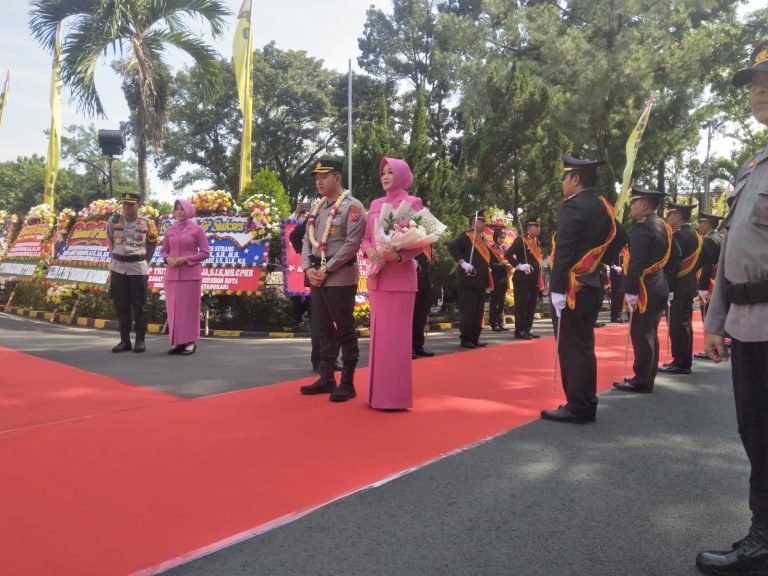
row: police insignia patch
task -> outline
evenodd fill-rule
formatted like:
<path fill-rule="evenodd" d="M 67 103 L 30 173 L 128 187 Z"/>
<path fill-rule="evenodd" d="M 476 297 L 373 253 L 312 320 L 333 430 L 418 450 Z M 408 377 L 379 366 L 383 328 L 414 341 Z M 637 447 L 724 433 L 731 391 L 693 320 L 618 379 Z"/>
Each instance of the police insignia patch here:
<path fill-rule="evenodd" d="M 355 205 L 350 208 L 350 217 L 353 222 L 357 222 L 360 219 L 361 215 L 361 210 L 359 206 Z"/>

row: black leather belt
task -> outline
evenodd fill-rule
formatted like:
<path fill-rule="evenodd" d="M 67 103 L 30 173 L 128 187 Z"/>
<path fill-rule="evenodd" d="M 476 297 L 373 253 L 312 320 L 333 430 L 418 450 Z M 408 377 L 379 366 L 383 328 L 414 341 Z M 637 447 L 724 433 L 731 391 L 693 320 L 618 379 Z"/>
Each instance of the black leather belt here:
<path fill-rule="evenodd" d="M 768 281 L 739 284 L 727 284 L 726 289 L 727 299 L 729 303 L 740 305 L 752 304 L 768 302 Z"/>
<path fill-rule="evenodd" d="M 146 255 L 132 254 L 134 255 L 127 255 L 112 254 L 112 258 L 117 261 L 124 262 L 138 262 L 142 261 L 146 259 Z"/>

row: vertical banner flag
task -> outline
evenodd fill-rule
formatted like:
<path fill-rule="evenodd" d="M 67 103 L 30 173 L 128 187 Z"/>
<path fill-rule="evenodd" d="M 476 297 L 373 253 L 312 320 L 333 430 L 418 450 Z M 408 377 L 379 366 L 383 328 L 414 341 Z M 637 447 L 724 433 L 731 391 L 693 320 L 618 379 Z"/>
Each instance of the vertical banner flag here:
<path fill-rule="evenodd" d="M 54 204 L 54 191 L 60 160 L 61 132 L 60 134 L 62 81 L 61 77 L 61 21 L 57 28 L 51 79 L 50 103 L 51 111 L 51 121 L 46 171 L 45 176 L 44 203 L 53 208 Z"/>
<path fill-rule="evenodd" d="M 251 6 L 253 0 L 244 0 L 238 15 L 238 21 L 233 44 L 233 62 L 238 91 L 238 95 L 243 119 L 243 130 L 241 152 L 239 192 L 251 181 L 252 172 L 251 165 L 252 118 L 253 92 L 252 80 L 253 70 L 253 64 L 252 60 L 253 50 Z"/>
<path fill-rule="evenodd" d="M 629 202 L 629 191 L 634 164 L 641 141 L 641 139 L 649 118 L 651 108 L 655 99 L 655 92 L 650 95 L 643 112 L 637 124 L 628 138 L 626 145 L 626 164 L 623 175 L 621 192 L 615 206 L 615 215 L 620 223 L 622 220 L 624 211 Z"/>
<path fill-rule="evenodd" d="M 7 103 L 9 91 L 10 72 L 8 69 L 6 76 L 2 93 L 0 93 L 0 125 L 2 121 L 3 110 L 6 103 Z"/>

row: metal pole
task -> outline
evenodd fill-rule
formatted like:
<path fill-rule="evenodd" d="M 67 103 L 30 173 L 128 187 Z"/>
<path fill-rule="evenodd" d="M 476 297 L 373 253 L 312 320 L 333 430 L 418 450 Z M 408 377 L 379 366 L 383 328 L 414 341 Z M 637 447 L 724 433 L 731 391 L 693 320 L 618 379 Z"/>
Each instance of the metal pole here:
<path fill-rule="evenodd" d="M 348 78 L 348 186 L 347 190 L 352 191 L 352 162 L 353 164 L 352 155 L 353 146 L 352 135 L 352 68 L 351 59 L 349 59 Z"/>
<path fill-rule="evenodd" d="M 114 198 L 113 187 L 112 167 L 112 163 L 114 158 L 113 156 L 108 156 L 108 173 L 109 195 L 110 198 Z"/>
<path fill-rule="evenodd" d="M 556 341 L 554 363 L 553 381 L 552 394 L 556 393 L 559 352 L 560 332 L 562 320 L 562 310 L 561 313 L 557 318 L 557 322 Z M 557 311 L 555 308 L 555 313 L 557 316 Z"/>
<path fill-rule="evenodd" d="M 624 371 L 623 381 L 627 382 L 628 358 L 628 354 L 632 322 L 634 310 L 634 307 L 630 307 L 629 315 L 629 319 L 626 339 L 625 346 Z"/>

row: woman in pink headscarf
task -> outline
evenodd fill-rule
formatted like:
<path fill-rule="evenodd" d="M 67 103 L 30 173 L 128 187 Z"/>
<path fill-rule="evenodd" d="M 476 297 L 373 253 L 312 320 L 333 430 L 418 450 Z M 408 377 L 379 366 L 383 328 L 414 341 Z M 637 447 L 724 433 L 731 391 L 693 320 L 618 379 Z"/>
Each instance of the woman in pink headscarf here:
<path fill-rule="evenodd" d="M 189 355 L 196 351 L 196 342 L 200 336 L 200 320 L 202 275 L 201 264 L 210 254 L 207 238 L 202 228 L 192 220 L 195 214 L 195 208 L 189 200 L 180 199 L 175 201 L 173 213 L 176 223 L 167 229 L 164 235 L 161 254 L 166 265 L 164 285 L 170 340 L 172 347 L 167 354 Z"/>
<path fill-rule="evenodd" d="M 372 408 L 386 410 L 399 410 L 411 408 L 413 404 L 411 359 L 412 361 L 412 323 L 415 294 L 417 290 L 417 275 L 415 258 L 422 250 L 396 250 L 390 247 L 381 250 L 377 249 L 374 231 L 380 217 L 382 204 L 389 203 L 396 211 L 401 202 L 410 202 L 415 212 L 423 207 L 422 200 L 405 192 L 413 184 L 413 175 L 407 163 L 402 160 L 384 157 L 380 163 L 379 174 L 385 196 L 374 200 L 369 209 L 364 238 L 361 247 L 372 261 L 384 264 L 378 273 L 368 279 L 368 291 L 371 309 L 371 331 L 368 372 L 367 403 Z"/>

